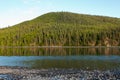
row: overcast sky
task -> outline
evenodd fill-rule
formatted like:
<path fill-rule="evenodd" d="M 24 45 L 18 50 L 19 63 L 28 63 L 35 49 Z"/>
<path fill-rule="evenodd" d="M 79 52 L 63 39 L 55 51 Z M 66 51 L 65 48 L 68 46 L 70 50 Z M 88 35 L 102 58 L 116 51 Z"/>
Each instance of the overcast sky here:
<path fill-rule="evenodd" d="M 62 11 L 67 11 L 72 12 L 85 14 L 100 15 L 115 17 L 116 17 L 120 18 L 120 9 L 119 11 L 120 5 L 120 0 L 0 0 L 0 28 L 10 26 L 17 24 L 26 20 L 29 20 L 41 15 L 45 13 L 51 12 Z"/>

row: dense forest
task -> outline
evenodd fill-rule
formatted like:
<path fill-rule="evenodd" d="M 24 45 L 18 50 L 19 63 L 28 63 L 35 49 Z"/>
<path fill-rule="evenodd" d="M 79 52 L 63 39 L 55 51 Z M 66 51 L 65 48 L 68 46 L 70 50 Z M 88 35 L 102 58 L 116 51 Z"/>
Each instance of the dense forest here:
<path fill-rule="evenodd" d="M 7 28 L 0 29 L 0 46 L 120 46 L 120 18 L 116 18 L 103 16 L 90 15 L 73 13 L 69 12 L 52 12 L 40 16 L 32 20 L 26 21 L 16 25 L 7 27 Z"/>

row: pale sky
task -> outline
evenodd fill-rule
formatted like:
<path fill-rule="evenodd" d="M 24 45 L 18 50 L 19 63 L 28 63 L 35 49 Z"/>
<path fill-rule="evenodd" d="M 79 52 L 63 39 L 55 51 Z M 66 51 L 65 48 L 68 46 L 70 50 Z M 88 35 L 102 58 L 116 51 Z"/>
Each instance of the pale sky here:
<path fill-rule="evenodd" d="M 27 20 L 30 20 L 45 13 L 52 12 L 61 11 L 65 11 L 77 13 L 87 14 L 96 15 L 100 15 L 107 16 L 116 17 L 120 18 L 120 9 L 119 11 L 120 5 L 120 0 L 0 0 L 0 28 L 1 28 L 14 25 Z"/>

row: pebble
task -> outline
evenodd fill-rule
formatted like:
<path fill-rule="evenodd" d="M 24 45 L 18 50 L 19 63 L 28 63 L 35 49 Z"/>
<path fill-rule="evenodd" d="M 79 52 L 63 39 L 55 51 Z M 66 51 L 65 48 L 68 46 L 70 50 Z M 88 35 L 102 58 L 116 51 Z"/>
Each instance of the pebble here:
<path fill-rule="evenodd" d="M 38 70 L 34 69 L 18 68 L 14 69 L 12 67 L 11 69 L 16 72 L 4 74 L 0 74 L 0 80 L 120 80 L 120 70 L 108 70 L 104 71 L 98 70 L 88 70 L 72 69 L 56 69 L 58 68 L 54 69 L 42 69 Z"/>

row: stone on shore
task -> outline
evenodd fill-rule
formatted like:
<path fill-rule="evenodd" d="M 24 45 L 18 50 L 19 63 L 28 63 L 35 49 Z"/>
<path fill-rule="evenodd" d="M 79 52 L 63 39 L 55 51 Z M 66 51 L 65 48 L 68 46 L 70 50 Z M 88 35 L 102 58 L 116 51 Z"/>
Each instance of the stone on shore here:
<path fill-rule="evenodd" d="M 19 67 L 0 67 L 0 80 L 120 80 L 120 70 L 108 70 L 104 71 L 98 70 L 89 70 L 73 69 L 30 69 Z"/>

